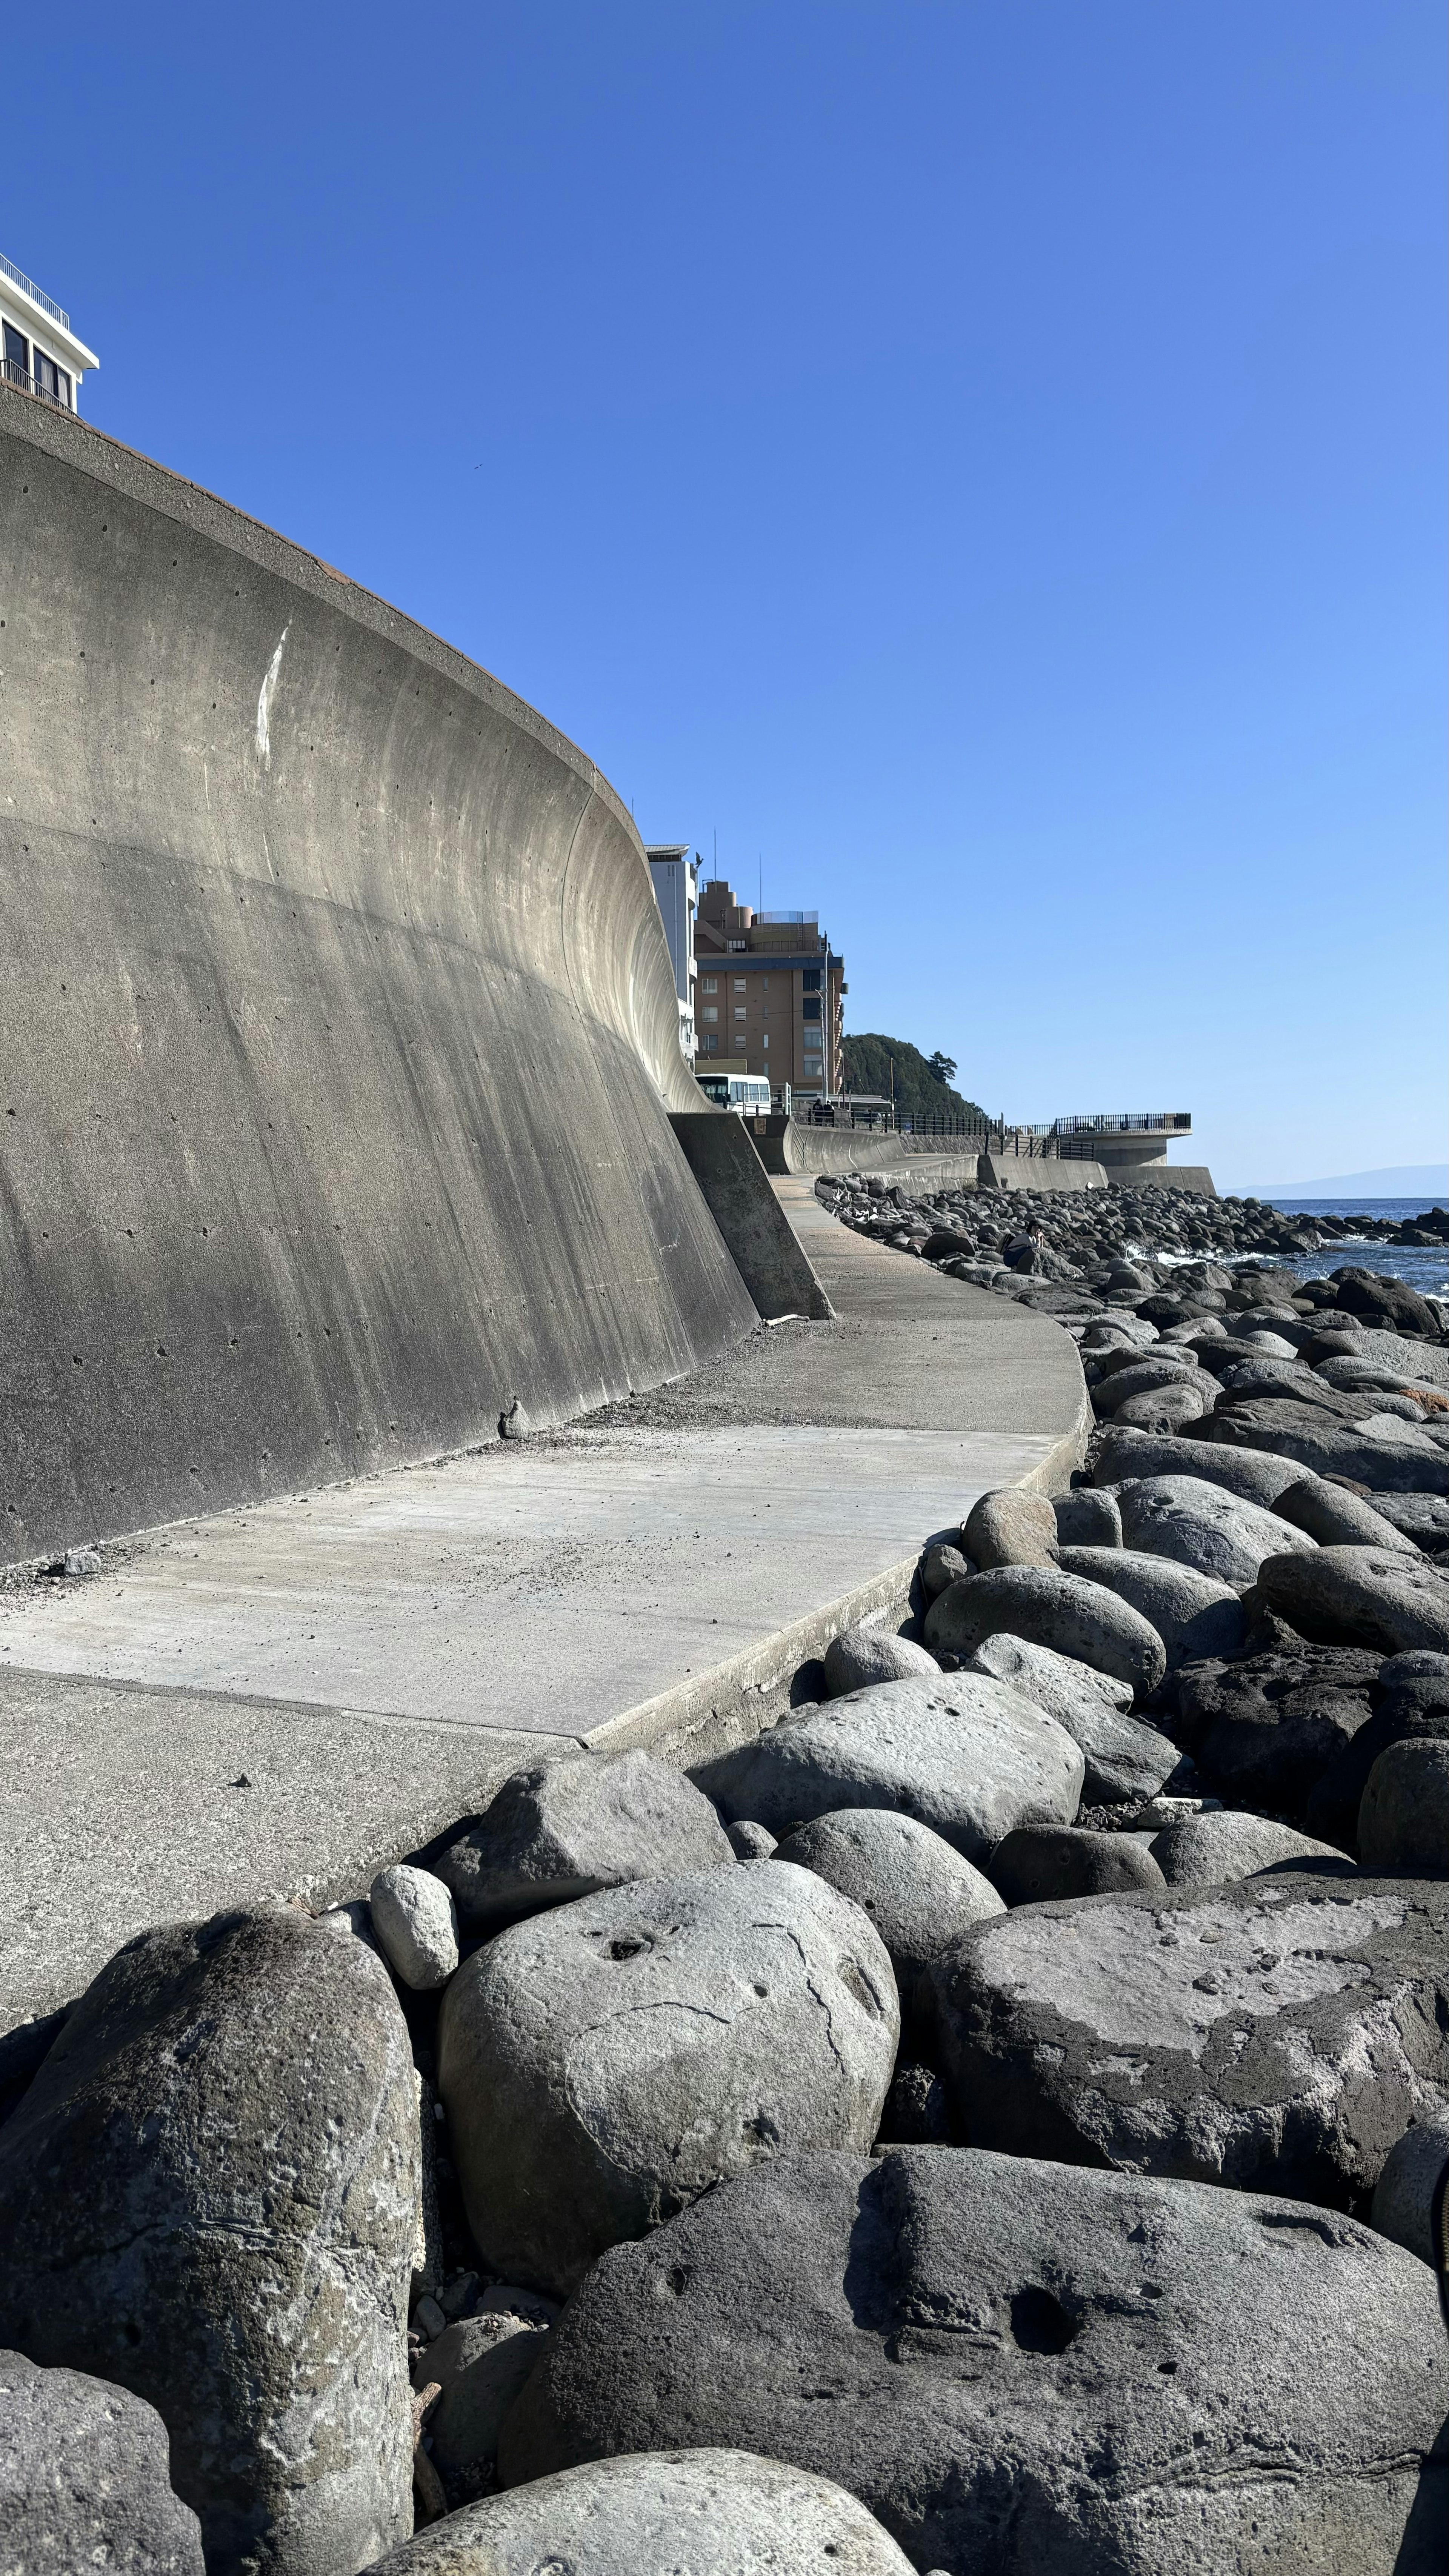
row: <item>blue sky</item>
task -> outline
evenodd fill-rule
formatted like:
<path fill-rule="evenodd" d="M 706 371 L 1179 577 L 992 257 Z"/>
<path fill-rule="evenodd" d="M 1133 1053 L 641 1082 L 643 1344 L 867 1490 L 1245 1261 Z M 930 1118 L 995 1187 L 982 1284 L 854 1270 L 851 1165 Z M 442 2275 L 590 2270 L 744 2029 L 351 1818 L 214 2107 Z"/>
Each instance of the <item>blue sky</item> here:
<path fill-rule="evenodd" d="M 1221 1185 L 1440 1159 L 1445 1152 L 1443 12 L 1438 0 L 773 0 L 773 5 L 568 5 L 106 12 L 81 5 L 6 30 L 12 150 L 0 186 L 0 247 L 64 302 L 103 361 L 82 399 L 99 425 L 295 536 L 474 655 L 579 740 L 634 805 L 645 838 L 690 838 L 767 905 L 816 905 L 848 963 L 847 1023 L 946 1047 L 976 1098 L 1022 1119 L 1097 1108 L 1188 1107 Z"/>

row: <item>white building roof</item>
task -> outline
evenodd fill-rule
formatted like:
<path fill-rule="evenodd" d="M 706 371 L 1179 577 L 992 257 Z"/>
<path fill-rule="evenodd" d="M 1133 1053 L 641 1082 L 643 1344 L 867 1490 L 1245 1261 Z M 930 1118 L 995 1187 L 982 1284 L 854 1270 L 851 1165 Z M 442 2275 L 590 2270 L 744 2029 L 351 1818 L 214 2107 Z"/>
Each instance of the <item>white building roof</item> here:
<path fill-rule="evenodd" d="M 65 363 L 73 374 L 97 369 L 100 359 L 72 332 L 69 315 L 14 263 L 0 253 L 0 302 L 36 328 L 48 354 Z"/>

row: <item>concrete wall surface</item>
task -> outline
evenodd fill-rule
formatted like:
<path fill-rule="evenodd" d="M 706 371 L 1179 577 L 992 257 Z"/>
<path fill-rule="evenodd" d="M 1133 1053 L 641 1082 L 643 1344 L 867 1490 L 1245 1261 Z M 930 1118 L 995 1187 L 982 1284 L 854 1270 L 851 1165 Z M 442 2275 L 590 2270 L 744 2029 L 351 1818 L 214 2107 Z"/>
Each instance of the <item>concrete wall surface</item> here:
<path fill-rule="evenodd" d="M 793 1315 L 829 1321 L 833 1309 L 780 1205 L 755 1146 L 738 1115 L 711 1109 L 692 1113 L 673 1113 L 671 1122 L 695 1178 L 760 1315 L 771 1320 Z"/>
<path fill-rule="evenodd" d="M 739 1342 L 756 1313 L 671 1130 L 668 1109 L 698 1110 L 699 1093 L 679 1055 L 676 988 L 641 843 L 618 799 L 587 758 L 496 681 L 313 557 L 78 422 L 0 389 L 0 557 L 8 760 L 1 816 L 0 1181 L 6 1320 L 0 1338 L 0 1554 L 8 1559 L 490 1439 L 515 1399 L 537 1427 L 689 1370 Z"/>

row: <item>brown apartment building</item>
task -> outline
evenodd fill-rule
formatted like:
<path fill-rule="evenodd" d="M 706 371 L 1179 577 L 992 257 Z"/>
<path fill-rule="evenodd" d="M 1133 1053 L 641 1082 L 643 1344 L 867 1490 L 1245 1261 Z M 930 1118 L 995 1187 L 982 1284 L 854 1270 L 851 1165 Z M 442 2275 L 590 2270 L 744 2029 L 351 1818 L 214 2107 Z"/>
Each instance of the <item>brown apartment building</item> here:
<path fill-rule="evenodd" d="M 844 958 L 832 952 L 815 912 L 758 912 L 738 900 L 731 885 L 712 879 L 700 890 L 695 928 L 697 1073 L 733 1071 L 767 1075 L 775 1091 L 788 1083 L 796 1093 L 832 1094 L 843 1088 L 843 1032 Z"/>

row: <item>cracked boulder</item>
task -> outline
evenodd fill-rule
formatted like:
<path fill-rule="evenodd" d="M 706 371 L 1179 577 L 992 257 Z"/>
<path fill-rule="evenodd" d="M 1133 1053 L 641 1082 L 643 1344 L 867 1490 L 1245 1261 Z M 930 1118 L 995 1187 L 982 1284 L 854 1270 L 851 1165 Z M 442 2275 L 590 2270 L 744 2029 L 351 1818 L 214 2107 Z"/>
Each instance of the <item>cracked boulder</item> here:
<path fill-rule="evenodd" d="M 958 1938 L 931 1969 L 945 2075 L 960 2129 L 972 2142 L 1009 2152 L 1265 2190 L 1341 2208 L 1373 2186 L 1394 2138 L 1449 2099 L 1449 1886 L 1444 1882 L 1291 1874 L 1203 1889 L 1093 1897 L 1014 1912 Z"/>
<path fill-rule="evenodd" d="M 735 1856 L 711 1803 L 681 1771 L 639 1749 L 616 1755 L 560 1756 L 509 1775 L 478 1822 L 433 1864 L 468 1924 L 492 1930 L 539 1910 L 634 1880 L 732 1865 Z"/>
<path fill-rule="evenodd" d="M 570 2292 L 604 2248 L 655 2227 L 727 2174 L 789 2149 L 870 2146 L 892 2075 L 901 2014 L 887 1950 L 864 1912 L 814 1873 L 769 1859 L 747 1867 L 613 1889 L 518 1923 L 468 1959 L 446 1992 L 440 2020 L 440 2086 L 469 2223 L 489 2268 L 552 2295 Z"/>
<path fill-rule="evenodd" d="M 410 2530 L 413 2441 L 406 2347 L 408 2296 L 421 2229 L 417 2089 L 406 2024 L 385 1966 L 364 1940 L 281 1906 L 144 1932 L 117 1954 L 81 1998 L 0 2139 L 0 2338 L 40 2363 L 108 2378 L 154 2406 L 170 2437 L 172 2485 L 200 2519 L 209 2576 L 362 2567 Z"/>
<path fill-rule="evenodd" d="M 124 2576 L 203 2576 L 201 2536 L 196 2516 L 171 2490 L 166 2426 L 153 2408 L 119 2386 L 67 2369 L 42 2369 L 17 2353 L 0 2351 L 0 2565 L 20 2576 L 29 2570 L 62 2576 L 88 2568 L 124 2571 Z"/>
<path fill-rule="evenodd" d="M 499 2470 L 511 2488 L 591 2458 L 683 2444 L 755 2450 L 851 2487 L 919 2569 L 961 2576 L 1310 2576 L 1440 2576 L 1445 2554 L 1449 2363 L 1432 2274 L 1410 2254 L 1353 2220 L 1289 2201 L 951 2148 L 896 2148 L 871 2164 L 842 2154 L 784 2160 L 731 2181 L 648 2240 L 606 2254 L 570 2305 L 543 2362 L 503 2426 Z"/>
<path fill-rule="evenodd" d="M 893 1809 L 929 1827 L 978 1867 L 1005 1833 L 1024 1822 L 1071 1822 L 1081 1801 L 1083 1754 L 1064 1729 L 1029 1699 L 995 1679 L 960 1671 L 928 1682 L 904 1679 L 793 1713 L 727 1761 L 717 1791 L 728 1814 L 755 1818 L 780 1835 L 813 1818 L 848 1807 Z"/>

